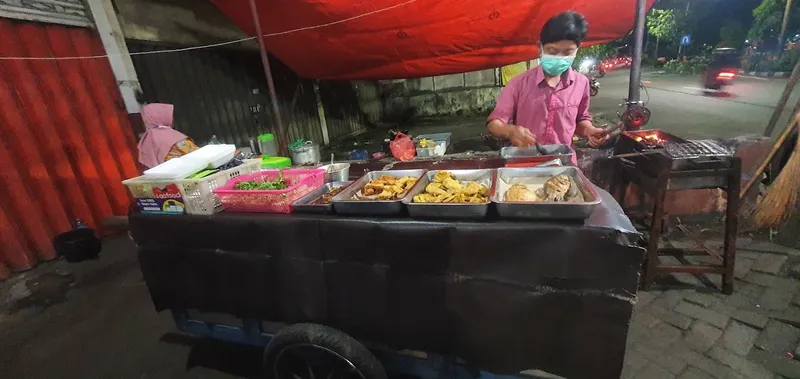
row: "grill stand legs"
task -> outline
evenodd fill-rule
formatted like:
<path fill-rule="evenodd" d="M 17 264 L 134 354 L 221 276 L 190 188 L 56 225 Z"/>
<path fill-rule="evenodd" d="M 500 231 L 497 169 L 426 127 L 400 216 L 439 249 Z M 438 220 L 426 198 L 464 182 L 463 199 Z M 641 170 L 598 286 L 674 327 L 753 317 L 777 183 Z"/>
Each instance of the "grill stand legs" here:
<path fill-rule="evenodd" d="M 660 272 L 659 259 L 659 242 L 661 238 L 664 220 L 664 208 L 666 198 L 668 179 L 669 181 L 669 168 L 665 170 L 661 170 L 656 180 L 656 186 L 653 198 L 654 205 L 652 211 L 652 216 L 650 224 L 650 231 L 647 250 L 647 257 L 645 263 L 646 266 L 642 286 L 644 290 L 649 290 L 656 276 Z"/>
<path fill-rule="evenodd" d="M 611 190 L 613 195 L 621 205 L 625 207 L 625 195 L 630 183 L 636 183 L 639 187 L 640 195 L 646 193 L 653 199 L 652 214 L 649 218 L 646 262 L 641 286 L 643 290 L 649 290 L 658 274 L 679 272 L 697 274 L 715 273 L 722 275 L 722 292 L 729 295 L 733 292 L 736 240 L 738 225 L 739 195 L 741 175 L 741 160 L 734 157 L 730 167 L 713 172 L 671 171 L 669 165 L 660 165 L 656 175 L 649 175 L 639 167 L 632 166 L 620 161 Z M 665 202 L 671 179 L 676 178 L 707 176 L 714 175 L 725 176 L 726 203 L 722 266 L 700 265 L 689 265 L 669 266 L 660 264 L 659 256 L 668 255 L 680 256 L 710 254 L 702 250 L 691 250 L 659 247 L 665 220 Z M 681 188 L 676 190 L 689 189 Z"/>
<path fill-rule="evenodd" d="M 736 158 L 733 162 L 733 166 L 728 175 L 728 184 L 726 194 L 726 209 L 724 250 L 723 262 L 725 269 L 723 276 L 723 293 L 729 294 L 733 293 L 736 244 L 736 237 L 738 230 L 738 221 L 740 201 L 739 197 L 741 182 L 741 160 Z"/>

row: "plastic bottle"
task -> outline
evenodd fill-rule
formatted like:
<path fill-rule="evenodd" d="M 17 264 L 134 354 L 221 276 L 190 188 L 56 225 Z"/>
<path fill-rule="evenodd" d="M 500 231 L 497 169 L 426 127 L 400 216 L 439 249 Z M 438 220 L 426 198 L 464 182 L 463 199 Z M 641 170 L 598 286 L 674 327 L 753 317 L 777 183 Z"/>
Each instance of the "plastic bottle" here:
<path fill-rule="evenodd" d="M 209 142 L 207 143 L 210 145 L 216 145 L 220 144 L 220 143 L 216 135 L 212 135 L 212 136 Z"/>
<path fill-rule="evenodd" d="M 75 229 L 88 229 L 89 227 L 80 219 L 76 219 L 75 222 Z"/>

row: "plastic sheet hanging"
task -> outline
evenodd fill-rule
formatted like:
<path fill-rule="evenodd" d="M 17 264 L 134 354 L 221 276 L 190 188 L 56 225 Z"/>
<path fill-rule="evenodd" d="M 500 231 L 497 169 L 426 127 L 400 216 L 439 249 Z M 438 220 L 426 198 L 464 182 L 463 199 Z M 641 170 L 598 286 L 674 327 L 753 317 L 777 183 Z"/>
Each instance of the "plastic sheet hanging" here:
<path fill-rule="evenodd" d="M 570 9 L 584 14 L 590 25 L 584 47 L 621 38 L 634 27 L 635 2 L 627 0 L 532 0 L 525 2 L 494 0 L 386 0 L 370 2 L 345 0 L 256 0 L 267 49 L 303 77 L 326 79 L 398 79 L 466 72 L 498 67 L 532 59 L 538 56 L 537 46 L 541 27 L 553 15 Z M 232 21 L 250 35 L 256 35 L 251 11 L 247 0 L 212 0 Z M 648 9 L 655 0 L 647 0 Z"/>

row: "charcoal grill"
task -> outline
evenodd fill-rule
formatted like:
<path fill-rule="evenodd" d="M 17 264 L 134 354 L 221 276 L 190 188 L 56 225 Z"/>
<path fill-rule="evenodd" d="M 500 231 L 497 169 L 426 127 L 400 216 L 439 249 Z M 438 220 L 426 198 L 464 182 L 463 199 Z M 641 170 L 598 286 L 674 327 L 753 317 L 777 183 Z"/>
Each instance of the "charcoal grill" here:
<path fill-rule="evenodd" d="M 624 163 L 631 164 L 642 170 L 646 170 L 656 173 L 666 164 L 672 172 L 687 172 L 684 174 L 672 175 L 667 184 L 667 190 L 714 188 L 720 188 L 727 185 L 726 176 L 714 174 L 715 169 L 724 171 L 730 168 L 734 159 L 732 151 L 714 140 L 687 140 L 656 129 L 652 130 L 628 131 L 622 133 L 615 149 L 615 155 L 626 155 L 622 159 Z"/>
<path fill-rule="evenodd" d="M 660 130 L 623 131 L 613 151 L 617 157 L 617 174 L 612 186 L 612 192 L 620 204 L 625 205 L 625 194 L 630 184 L 637 184 L 640 195 L 652 197 L 653 209 L 644 215 L 648 237 L 647 246 L 647 260 L 642 285 L 645 290 L 651 286 L 656 276 L 661 273 L 680 272 L 696 274 L 715 273 L 722 275 L 722 291 L 727 294 L 733 293 L 733 272 L 735 257 L 735 241 L 738 225 L 739 192 L 741 176 L 741 160 L 729 149 L 713 140 L 686 140 Z M 665 216 L 665 200 L 667 191 L 675 191 L 719 188 L 725 190 L 728 199 L 726 209 L 723 254 L 711 251 L 703 245 L 701 250 L 691 250 L 659 247 Z M 720 259 L 722 265 L 692 265 L 668 266 L 660 264 L 659 256 L 672 255 L 678 256 L 710 254 Z M 636 218 L 636 214 L 630 214 L 632 218 Z"/>

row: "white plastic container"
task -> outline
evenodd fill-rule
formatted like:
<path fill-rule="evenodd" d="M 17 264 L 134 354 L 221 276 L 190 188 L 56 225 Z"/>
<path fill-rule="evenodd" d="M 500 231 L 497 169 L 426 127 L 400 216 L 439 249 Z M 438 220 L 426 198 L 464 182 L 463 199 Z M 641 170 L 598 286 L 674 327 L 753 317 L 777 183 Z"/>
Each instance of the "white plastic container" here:
<path fill-rule="evenodd" d="M 435 134 L 426 134 L 415 137 L 413 141 L 416 147 L 417 157 L 423 158 L 428 157 L 439 157 L 444 156 L 450 144 L 450 140 L 452 133 L 437 133 Z M 420 146 L 420 140 L 427 140 L 435 142 L 435 147 L 429 147 L 425 148 Z"/>
<path fill-rule="evenodd" d="M 198 179 L 157 180 L 146 176 L 142 176 L 122 181 L 127 186 L 143 213 L 167 214 L 184 213 L 202 215 L 210 215 L 223 209 L 217 196 L 212 191 L 217 188 L 226 184 L 230 179 L 249 174 L 259 171 L 261 161 L 257 159 L 245 160 L 242 165 Z M 168 189 L 177 187 L 179 195 Z"/>

